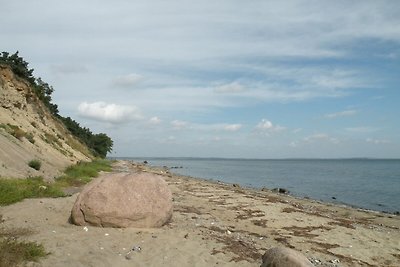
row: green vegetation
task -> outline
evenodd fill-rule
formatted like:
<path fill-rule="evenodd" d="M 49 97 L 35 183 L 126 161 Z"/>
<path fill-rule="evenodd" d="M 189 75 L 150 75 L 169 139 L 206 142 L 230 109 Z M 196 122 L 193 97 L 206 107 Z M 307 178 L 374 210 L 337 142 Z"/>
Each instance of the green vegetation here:
<path fill-rule="evenodd" d="M 59 117 L 68 130 L 75 136 L 85 144 L 86 144 L 95 157 L 100 157 L 105 158 L 108 152 L 112 152 L 113 143 L 112 139 L 105 134 L 104 133 L 94 134 L 88 128 L 79 126 L 79 123 L 69 117 L 63 118 L 65 117 Z"/>
<path fill-rule="evenodd" d="M 35 159 L 36 160 L 32 160 L 28 162 L 28 166 L 36 170 L 40 170 L 41 166 L 41 162 L 39 160 Z"/>
<path fill-rule="evenodd" d="M 25 136 L 28 141 L 33 144 L 35 143 L 34 137 L 33 133 L 27 133 L 26 136 Z"/>
<path fill-rule="evenodd" d="M 47 255 L 43 245 L 32 242 L 22 242 L 12 239 L 4 239 L 0 241 L 0 267 L 4 267 L 21 266 L 25 262 L 34 261 L 38 261 L 38 259 Z"/>
<path fill-rule="evenodd" d="M 63 172 L 66 174 L 56 179 L 56 183 L 61 186 L 79 186 L 91 182 L 92 178 L 97 177 L 100 171 L 111 171 L 111 162 L 107 160 L 98 159 L 91 162 L 80 162 L 79 164 L 69 167 Z"/>
<path fill-rule="evenodd" d="M 59 115 L 58 106 L 52 103 L 52 98 L 51 96 L 54 91 L 54 88 L 40 78 L 36 78 L 32 75 L 34 70 L 28 68 L 28 63 L 23 58 L 19 56 L 17 52 L 11 55 L 7 52 L 0 53 L 0 64 L 8 65 L 17 76 L 28 81 L 37 97 L 48 109 L 53 116 L 61 121 L 71 133 L 87 146 L 92 154 L 96 157 L 100 157 L 105 158 L 108 152 L 111 152 L 113 145 L 113 140 L 104 133 L 94 134 L 87 128 L 81 126 L 75 121 L 69 117 L 65 118 Z M 31 124 L 36 127 L 34 124 Z"/>
<path fill-rule="evenodd" d="M 5 228 L 0 228 L 0 267 L 17 266 L 25 266 L 24 263 L 31 261 L 38 261 L 40 257 L 43 257 L 47 255 L 45 251 L 43 246 L 39 244 L 31 242 L 22 242 L 18 241 L 18 237 L 26 236 L 30 235 L 34 233 L 32 229 L 26 228 L 12 228 L 9 227 Z M 0 213 L 0 224 L 2 221 L 2 216 Z"/>
<path fill-rule="evenodd" d="M 54 197 L 60 197 L 65 196 L 61 189 L 59 185 L 55 184 L 51 184 L 44 182 L 42 177 L 31 177 L 33 178 L 21 179 L 8 179 L 0 178 L 0 206 L 12 204 L 22 200 L 26 198 Z"/>
<path fill-rule="evenodd" d="M 79 186 L 90 182 L 92 178 L 97 177 L 100 171 L 111 171 L 111 161 L 100 159 L 89 162 L 82 162 L 76 165 L 69 167 L 64 171 L 65 175 L 61 176 L 53 183 L 46 183 L 42 177 L 36 177 L 24 179 L 8 179 L 0 178 L 0 206 L 9 205 L 27 198 L 56 197 L 61 197 L 65 196 L 62 190 L 63 187 L 74 186 Z"/>
<path fill-rule="evenodd" d="M 13 125 L 8 123 L 6 124 L 2 123 L 1 125 L 0 123 L 0 128 L 2 128 L 7 132 L 16 138 L 20 140 L 28 134 L 25 132 L 16 125 Z"/>

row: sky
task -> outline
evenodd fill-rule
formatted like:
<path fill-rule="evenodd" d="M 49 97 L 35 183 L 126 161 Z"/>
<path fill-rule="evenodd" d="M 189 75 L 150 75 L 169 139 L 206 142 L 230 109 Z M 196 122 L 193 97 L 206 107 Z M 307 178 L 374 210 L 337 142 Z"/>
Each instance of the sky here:
<path fill-rule="evenodd" d="M 13 53 L 17 51 L 30 65 L 36 77 L 40 77 L 54 87 L 53 102 L 58 104 L 61 116 L 69 116 L 95 133 L 104 132 L 114 140 L 114 147 L 111 156 L 156 157 L 288 158 L 342 158 L 355 157 L 400 158 L 400 1 L 393 0 L 371 1 L 266 1 L 210 0 L 196 1 L 126 0 L 106 1 L 0 0 L 0 49 Z"/>

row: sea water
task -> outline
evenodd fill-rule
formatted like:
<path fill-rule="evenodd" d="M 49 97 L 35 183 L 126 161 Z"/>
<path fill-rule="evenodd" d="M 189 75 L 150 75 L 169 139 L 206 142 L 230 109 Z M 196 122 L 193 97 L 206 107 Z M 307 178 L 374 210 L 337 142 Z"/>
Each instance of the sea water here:
<path fill-rule="evenodd" d="M 396 159 L 271 159 L 264 160 L 242 159 L 215 159 L 193 158 L 130 158 L 136 161 L 147 161 L 152 166 L 178 167 L 170 170 L 174 173 L 229 183 L 236 183 L 244 186 L 256 188 L 286 188 L 292 195 L 330 202 L 339 203 L 367 209 L 389 212 L 400 212 L 400 160 Z"/>

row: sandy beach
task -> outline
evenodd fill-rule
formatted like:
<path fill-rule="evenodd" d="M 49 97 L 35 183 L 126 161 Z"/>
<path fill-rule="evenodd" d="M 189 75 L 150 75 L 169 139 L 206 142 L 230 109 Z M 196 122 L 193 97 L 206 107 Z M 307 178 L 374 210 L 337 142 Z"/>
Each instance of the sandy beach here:
<path fill-rule="evenodd" d="M 162 175 L 169 185 L 173 195 L 174 212 L 171 222 L 159 229 L 127 229 L 84 227 L 72 225 L 68 221 L 71 209 L 78 194 L 73 188 L 69 197 L 53 199 L 27 199 L 22 202 L 0 208 L 1 221 L 0 228 L 23 233 L 20 239 L 40 242 L 50 254 L 38 263 L 29 263 L 29 266 L 260 266 L 263 253 L 270 248 L 278 246 L 289 247 L 301 252 L 317 266 L 400 266 L 400 217 L 395 215 L 362 210 L 279 194 L 268 190 L 260 191 L 245 188 L 235 185 L 218 183 L 170 174 L 168 170 L 152 168 L 128 161 L 118 161 L 114 166 L 114 172 L 135 172 L 139 171 L 152 172 Z"/>

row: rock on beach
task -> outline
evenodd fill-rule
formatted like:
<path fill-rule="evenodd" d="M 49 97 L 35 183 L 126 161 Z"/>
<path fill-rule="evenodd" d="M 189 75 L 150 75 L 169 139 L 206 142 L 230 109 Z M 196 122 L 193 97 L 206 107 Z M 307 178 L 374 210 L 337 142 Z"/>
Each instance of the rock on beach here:
<path fill-rule="evenodd" d="M 312 267 L 314 266 L 304 255 L 299 252 L 292 249 L 281 247 L 276 247 L 270 249 L 266 251 L 262 258 L 263 262 L 261 267 Z"/>
<path fill-rule="evenodd" d="M 124 228 L 128 227 L 139 228 L 151 228 L 160 227 L 166 223 L 171 219 L 173 210 L 172 199 L 172 194 L 166 182 L 158 175 L 140 172 L 138 173 L 112 173 L 98 178 L 86 185 L 78 197 L 71 211 L 71 222 L 77 225 L 89 225 L 103 227 L 111 227 Z"/>

